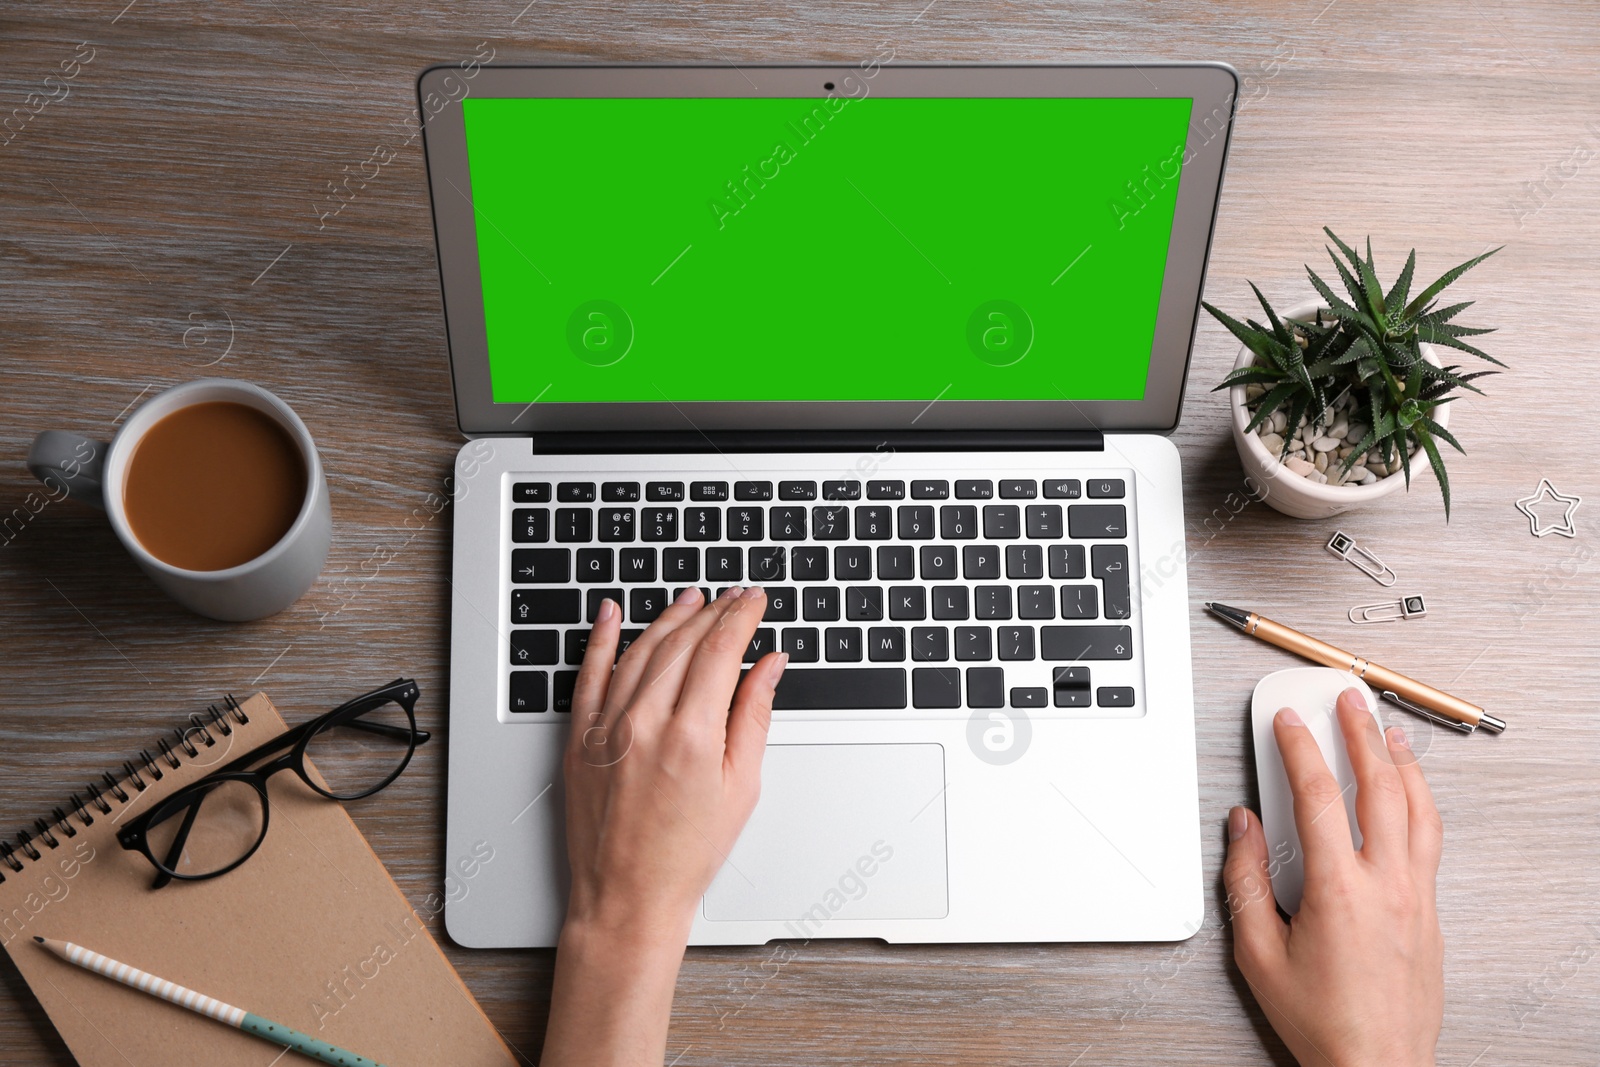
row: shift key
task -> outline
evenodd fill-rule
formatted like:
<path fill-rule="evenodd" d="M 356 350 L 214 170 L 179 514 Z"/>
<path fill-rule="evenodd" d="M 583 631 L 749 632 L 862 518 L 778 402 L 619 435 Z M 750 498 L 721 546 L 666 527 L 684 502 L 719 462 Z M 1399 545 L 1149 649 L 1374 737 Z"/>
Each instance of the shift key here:
<path fill-rule="evenodd" d="M 1103 581 L 1104 616 L 1109 619 L 1125 619 L 1131 617 L 1131 588 L 1129 571 L 1128 550 L 1125 545 L 1093 545 L 1091 549 L 1091 575 Z"/>
<path fill-rule="evenodd" d="M 1047 661 L 1080 662 L 1094 660 L 1126 660 L 1132 658 L 1132 632 L 1130 626 L 1083 625 L 1079 626 L 1042 626 L 1040 643 L 1042 658 Z"/>

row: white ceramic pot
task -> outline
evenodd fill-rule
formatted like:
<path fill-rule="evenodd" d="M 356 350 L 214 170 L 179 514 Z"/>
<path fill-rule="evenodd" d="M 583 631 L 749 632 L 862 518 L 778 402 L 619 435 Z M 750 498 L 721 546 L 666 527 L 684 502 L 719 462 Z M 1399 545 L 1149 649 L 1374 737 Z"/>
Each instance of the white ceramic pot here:
<path fill-rule="evenodd" d="M 1236 384 L 1229 389 L 1232 420 L 1232 435 L 1243 466 L 1259 498 L 1278 511 L 1296 518 L 1311 519 L 1327 518 L 1366 505 L 1405 487 L 1405 474 L 1398 471 L 1371 484 L 1335 486 L 1317 483 L 1289 470 L 1264 446 L 1256 433 L 1245 431 L 1249 418 L 1245 402 L 1245 384 Z M 1312 319 L 1318 310 L 1325 310 L 1325 305 L 1312 301 L 1291 308 L 1279 316 L 1304 321 Z M 1425 454 L 1418 450 L 1412 456 L 1412 476 L 1431 470 Z M 1420 349 L 1424 359 L 1435 366 L 1443 366 L 1433 346 L 1422 342 Z M 1432 418 L 1447 429 L 1450 407 L 1448 403 L 1433 410 Z M 1242 345 L 1235 369 L 1251 365 L 1255 354 Z"/>

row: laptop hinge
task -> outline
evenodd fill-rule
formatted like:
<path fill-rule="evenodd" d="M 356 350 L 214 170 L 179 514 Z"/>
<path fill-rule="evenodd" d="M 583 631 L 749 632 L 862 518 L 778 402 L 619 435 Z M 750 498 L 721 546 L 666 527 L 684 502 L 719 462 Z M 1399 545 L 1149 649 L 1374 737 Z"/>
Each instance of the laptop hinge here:
<path fill-rule="evenodd" d="M 545 432 L 530 436 L 534 454 L 607 454 L 803 452 L 951 451 L 1103 451 L 1104 434 L 1091 430 L 996 431 L 980 430 L 941 430 L 876 432 L 852 431 L 775 431 Z"/>

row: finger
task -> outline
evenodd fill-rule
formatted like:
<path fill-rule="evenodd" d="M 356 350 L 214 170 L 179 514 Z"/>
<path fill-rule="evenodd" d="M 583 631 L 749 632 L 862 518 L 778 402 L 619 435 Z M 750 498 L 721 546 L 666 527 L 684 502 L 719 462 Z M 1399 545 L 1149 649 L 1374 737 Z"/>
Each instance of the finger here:
<path fill-rule="evenodd" d="M 1272 988 L 1274 978 L 1286 962 L 1288 927 L 1278 915 L 1267 869 L 1268 849 L 1261 823 L 1244 807 L 1235 807 L 1230 811 L 1228 821 L 1230 842 L 1224 869 L 1224 880 L 1229 911 L 1234 923 L 1234 954 L 1241 971 L 1253 986 Z"/>
<path fill-rule="evenodd" d="M 1354 861 L 1354 849 L 1341 790 L 1334 776 L 1330 771 L 1310 730 L 1294 709 L 1283 708 L 1274 719 L 1274 730 L 1293 797 L 1294 819 L 1304 854 L 1305 883 L 1308 888 L 1343 870 Z"/>
<path fill-rule="evenodd" d="M 659 642 L 644 669 L 629 704 L 634 713 L 646 716 L 669 717 L 677 706 L 684 681 L 701 640 L 717 623 L 742 590 L 731 588 L 726 594 L 705 607 Z"/>
<path fill-rule="evenodd" d="M 696 587 L 690 586 L 655 620 L 644 631 L 624 652 L 614 671 L 604 710 L 605 717 L 608 722 L 632 702 L 636 688 L 656 647 L 672 632 L 700 612 L 702 595 Z"/>
<path fill-rule="evenodd" d="M 693 655 L 677 706 L 677 717 L 684 719 L 686 726 L 708 728 L 721 737 L 726 731 L 731 699 L 740 678 L 740 667 L 744 654 L 765 611 L 766 595 L 759 587 L 751 587 L 736 599 L 730 599 L 726 610 L 700 641 Z"/>
<path fill-rule="evenodd" d="M 572 717 L 572 727 L 569 738 L 569 750 L 578 751 L 583 747 L 583 737 L 587 730 L 599 722 L 611 679 L 614 659 L 620 633 L 621 610 L 615 602 L 606 597 L 602 602 L 589 635 L 583 662 L 574 686 Z"/>
<path fill-rule="evenodd" d="M 1361 854 L 1379 865 L 1404 864 L 1408 859 L 1406 793 L 1381 732 L 1360 691 L 1352 687 L 1341 692 L 1336 703 L 1336 713 L 1357 787 L 1355 802 L 1358 825 L 1363 839 Z"/>
<path fill-rule="evenodd" d="M 1443 840 L 1442 821 L 1418 760 L 1403 729 L 1396 727 L 1387 732 L 1389 748 L 1406 795 L 1408 814 L 1408 850 L 1414 874 L 1423 880 L 1425 885 L 1432 886 L 1439 866 Z"/>
<path fill-rule="evenodd" d="M 754 793 L 759 792 L 759 774 L 769 732 L 775 687 L 780 680 L 789 659 L 787 653 L 769 653 L 761 658 L 740 683 L 734 696 L 728 720 L 725 763 L 728 776 Z"/>

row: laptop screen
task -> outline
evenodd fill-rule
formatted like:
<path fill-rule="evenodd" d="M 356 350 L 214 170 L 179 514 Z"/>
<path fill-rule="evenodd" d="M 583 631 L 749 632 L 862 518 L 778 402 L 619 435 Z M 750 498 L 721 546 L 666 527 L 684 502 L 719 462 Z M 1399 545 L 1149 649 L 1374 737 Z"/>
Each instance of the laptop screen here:
<path fill-rule="evenodd" d="M 832 98 L 466 98 L 462 103 L 492 392 L 495 403 L 966 400 L 1141 400 L 1145 394 L 1191 108 L 1188 98 Z"/>

